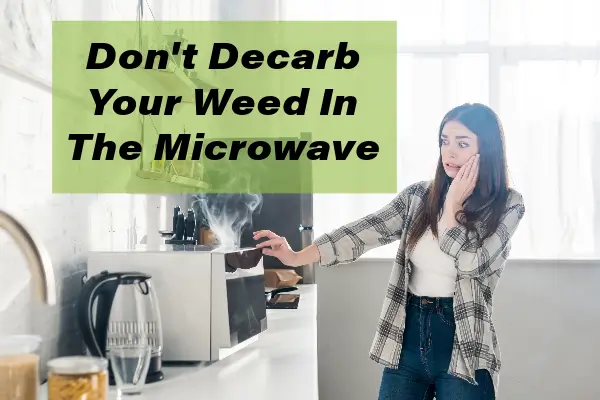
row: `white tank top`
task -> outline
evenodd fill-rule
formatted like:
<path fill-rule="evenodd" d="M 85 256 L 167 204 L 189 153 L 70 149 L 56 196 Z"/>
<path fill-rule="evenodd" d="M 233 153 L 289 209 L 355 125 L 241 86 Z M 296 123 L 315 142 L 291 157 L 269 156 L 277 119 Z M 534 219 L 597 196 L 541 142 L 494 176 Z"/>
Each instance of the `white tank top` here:
<path fill-rule="evenodd" d="M 454 258 L 445 253 L 440 249 L 438 240 L 433 235 L 430 228 L 428 228 L 416 245 L 411 255 L 410 259 L 413 264 L 408 286 L 409 291 L 414 294 L 419 296 L 440 297 L 453 297 L 455 289 L 457 272 Z M 442 232 L 441 229 L 438 234 Z"/>

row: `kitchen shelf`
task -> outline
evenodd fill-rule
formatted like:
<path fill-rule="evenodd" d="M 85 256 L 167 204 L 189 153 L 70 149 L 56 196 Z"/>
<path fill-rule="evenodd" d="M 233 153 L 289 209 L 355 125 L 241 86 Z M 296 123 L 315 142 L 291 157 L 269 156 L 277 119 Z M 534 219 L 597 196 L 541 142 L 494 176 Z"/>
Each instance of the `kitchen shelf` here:
<path fill-rule="evenodd" d="M 188 177 L 174 174 L 164 173 L 146 170 L 138 170 L 135 175 L 140 178 L 158 181 L 171 183 L 183 186 L 200 189 L 207 189 L 211 186 L 206 182 L 202 181 Z"/>

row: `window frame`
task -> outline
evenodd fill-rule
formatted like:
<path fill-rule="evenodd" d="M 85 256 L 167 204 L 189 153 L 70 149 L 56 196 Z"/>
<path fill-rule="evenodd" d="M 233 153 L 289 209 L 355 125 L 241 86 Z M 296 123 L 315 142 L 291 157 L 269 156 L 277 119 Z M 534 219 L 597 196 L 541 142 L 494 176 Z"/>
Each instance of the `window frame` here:
<path fill-rule="evenodd" d="M 398 46 L 397 54 L 437 58 L 454 57 L 465 54 L 480 54 L 488 56 L 489 64 L 488 78 L 489 90 L 489 105 L 493 110 L 500 107 L 501 90 L 500 86 L 501 72 L 503 67 L 517 64 L 524 61 L 550 61 L 554 60 L 567 61 L 600 61 L 600 46 L 576 46 L 564 45 L 560 46 L 538 45 L 507 45 L 503 46 L 484 43 L 469 43 L 462 45 L 432 45 Z"/>
<path fill-rule="evenodd" d="M 492 108 L 500 111 L 502 94 L 501 80 L 504 68 L 517 65 L 522 62 L 533 61 L 569 61 L 573 62 L 594 61 L 600 62 L 600 43 L 593 45 L 580 45 L 558 44 L 554 45 L 530 44 L 532 45 L 502 43 L 493 39 L 492 23 L 495 21 L 493 16 L 495 9 L 493 0 L 489 0 L 487 10 L 488 15 L 487 22 L 487 37 L 485 41 L 472 41 L 461 44 L 399 44 L 397 48 L 397 55 L 412 56 L 423 58 L 428 57 L 439 59 L 450 58 L 467 54 L 479 54 L 488 56 L 488 105 Z M 386 260 L 393 259 L 397 248 L 397 244 L 390 244 L 366 253 L 362 257 L 366 260 Z M 284 6 L 280 3 L 280 17 L 284 14 Z M 540 257 L 525 257 L 525 259 L 540 259 Z M 561 261 L 569 258 L 560 257 Z"/>

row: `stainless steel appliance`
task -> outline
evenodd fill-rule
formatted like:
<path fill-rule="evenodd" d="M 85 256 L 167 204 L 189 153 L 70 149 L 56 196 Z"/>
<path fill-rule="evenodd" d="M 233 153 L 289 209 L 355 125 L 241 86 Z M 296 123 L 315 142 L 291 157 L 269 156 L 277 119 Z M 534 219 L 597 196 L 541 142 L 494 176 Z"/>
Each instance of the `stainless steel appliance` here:
<path fill-rule="evenodd" d="M 118 272 L 104 270 L 92 276 L 84 283 L 77 305 L 79 327 L 84 341 L 90 354 L 97 357 L 107 358 L 112 346 L 148 344 L 151 348 L 151 358 L 146 383 L 153 383 L 163 379 L 162 364 L 162 357 L 163 345 L 161 315 L 157 298 L 152 282 L 151 275 L 136 271 L 132 272 L 124 271 Z M 110 384 L 115 385 L 114 375 L 109 364 L 109 378 Z"/>
<path fill-rule="evenodd" d="M 115 272 L 134 269 L 152 276 L 157 295 L 160 299 L 164 344 L 162 362 L 198 362 L 220 360 L 257 339 L 259 334 L 267 329 L 264 274 L 261 251 L 255 248 L 237 249 L 192 245 L 163 245 L 155 246 L 139 245 L 132 249 L 89 252 L 88 269 L 93 274 L 105 269 Z"/>
<path fill-rule="evenodd" d="M 314 239 L 313 226 L 313 209 L 312 166 L 310 162 L 299 162 L 295 168 L 281 168 L 278 161 L 272 158 L 262 160 L 262 170 L 268 173 L 258 175 L 260 169 L 256 167 L 257 160 L 251 160 L 253 167 L 244 169 L 242 161 L 239 157 L 237 162 L 228 166 L 220 163 L 214 179 L 219 182 L 228 181 L 228 176 L 246 180 L 254 185 L 248 190 L 252 193 L 260 193 L 261 199 L 260 205 L 252 212 L 251 217 L 243 226 L 238 219 L 235 224 L 240 226 L 240 247 L 254 247 L 256 243 L 253 238 L 253 232 L 257 230 L 270 230 L 286 238 L 292 249 L 298 251 L 310 245 Z M 252 197 L 235 194 L 228 195 L 221 193 L 217 194 L 204 194 L 200 197 L 209 199 L 216 198 L 212 203 L 216 205 L 220 204 L 232 210 L 233 215 L 244 215 L 245 206 L 243 202 Z M 303 278 L 301 282 L 306 285 L 316 283 L 315 276 L 315 264 L 308 264 L 297 268 L 285 266 L 276 257 L 265 257 L 263 261 L 264 268 L 295 269 Z M 286 187 L 286 181 L 300 182 L 301 193 L 269 193 L 261 189 L 262 184 L 268 188 Z M 195 202 L 199 196 L 191 194 L 188 201 L 194 208 L 197 217 L 204 212 Z M 291 137 L 278 138 L 274 137 L 252 137 L 255 141 L 259 140 L 270 143 L 276 140 L 291 140 Z M 303 132 L 297 139 L 312 142 L 312 134 L 309 132 Z M 248 140 L 248 138 L 219 138 L 225 142 L 236 140 Z M 209 168 L 206 173 L 210 176 L 211 172 Z M 297 189 L 299 185 L 292 185 Z M 228 172 L 227 168 L 233 169 Z"/>

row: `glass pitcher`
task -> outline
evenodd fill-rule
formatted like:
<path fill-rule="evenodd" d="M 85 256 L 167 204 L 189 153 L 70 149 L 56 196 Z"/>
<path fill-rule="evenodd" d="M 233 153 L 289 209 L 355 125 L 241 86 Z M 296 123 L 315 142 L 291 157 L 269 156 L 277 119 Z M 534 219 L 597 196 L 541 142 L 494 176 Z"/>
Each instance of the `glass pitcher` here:
<path fill-rule="evenodd" d="M 39 347 L 41 341 L 41 337 L 34 335 L 14 335 L 12 336 L 0 337 L 0 400 L 37 400 L 40 383 L 39 378 L 39 355 L 35 353 Z"/>
<path fill-rule="evenodd" d="M 113 362 L 121 357 L 124 349 L 129 349 L 150 347 L 150 352 L 148 360 L 132 356 L 127 365 L 133 366 L 137 365 L 145 371 L 143 379 L 149 384 L 163 379 L 161 356 L 162 356 L 162 328 L 158 300 L 149 275 L 137 273 L 121 274 L 121 279 L 113 298 L 108 319 L 107 346 L 106 357 L 110 359 L 111 382 L 115 382 L 118 375 L 114 369 Z M 110 353 L 115 350 L 114 358 Z"/>
<path fill-rule="evenodd" d="M 84 284 L 78 303 L 78 319 L 83 339 L 92 356 L 110 359 L 111 348 L 121 349 L 125 346 L 149 346 L 151 350 L 146 383 L 153 383 L 163 379 L 161 356 L 162 356 L 162 331 L 159 305 L 150 275 L 134 272 L 112 272 L 105 271 L 90 277 Z M 109 381 L 112 386 L 116 383 L 114 372 L 109 365 Z"/>

